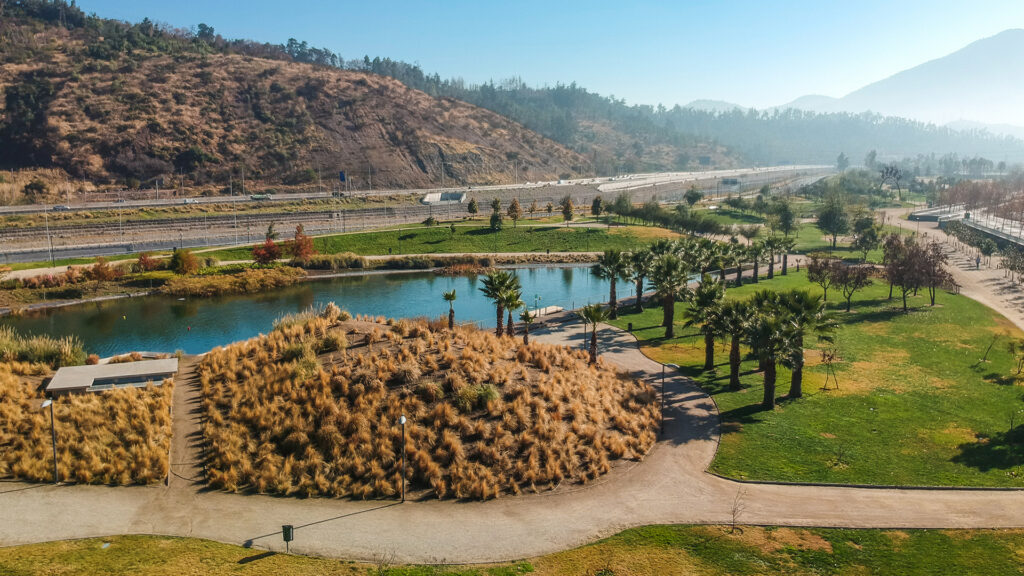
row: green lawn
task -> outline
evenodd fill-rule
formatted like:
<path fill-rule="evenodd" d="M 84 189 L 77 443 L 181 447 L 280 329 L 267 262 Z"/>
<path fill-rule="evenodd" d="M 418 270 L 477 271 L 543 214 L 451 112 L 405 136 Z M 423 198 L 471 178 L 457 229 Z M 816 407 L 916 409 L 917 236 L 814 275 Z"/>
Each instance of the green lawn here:
<path fill-rule="evenodd" d="M 818 352 L 808 351 L 804 385 L 805 397 L 794 401 L 782 400 L 773 413 L 761 410 L 762 381 L 753 360 L 743 362 L 742 391 L 728 391 L 727 350 L 722 343 L 716 350 L 717 370 L 706 375 L 700 371 L 703 361 L 702 341 L 691 328 L 678 327 L 676 340 L 664 341 L 659 308 L 622 316 L 616 322 L 621 328 L 632 322 L 646 354 L 659 361 L 679 364 L 713 395 L 722 413 L 723 438 L 711 470 L 733 478 L 838 483 L 1024 487 L 1024 406 L 1020 384 L 1012 376 L 1012 359 L 1007 349 L 1008 335 L 1023 337 L 1005 318 L 969 298 L 940 292 L 936 307 L 930 308 L 925 294 L 910 299 L 913 310 L 907 315 L 896 309 L 899 300 L 887 301 L 888 286 L 878 283 L 855 296 L 853 313 L 837 312 L 842 325 L 836 336 L 842 362 L 836 365 L 840 389 L 822 390 L 826 375 Z M 804 271 L 761 283 L 728 290 L 727 298 L 749 297 L 755 289 L 809 289 L 820 294 L 820 287 L 808 283 Z M 780 366 L 778 384 L 780 397 L 788 391 L 789 373 Z M 829 304 L 839 309 L 840 293 L 829 292 Z M 995 337 L 999 336 L 985 363 L 978 363 Z M 684 306 L 677 306 L 678 321 Z"/>
<path fill-rule="evenodd" d="M 420 254 L 511 252 L 580 252 L 612 249 L 629 250 L 648 243 L 665 231 L 654 228 L 627 227 L 619 228 L 577 228 L 561 226 L 527 226 L 513 227 L 508 223 L 500 232 L 492 232 L 488 227 L 456 226 L 454 235 L 447 226 L 428 227 L 346 234 L 319 237 L 314 240 L 316 249 L 322 253 L 352 252 L 363 255 Z M 240 260 L 251 259 L 251 247 L 240 247 L 203 253 L 224 260 Z"/>
<path fill-rule="evenodd" d="M 760 224 L 764 222 L 763 218 L 757 215 L 720 206 L 717 210 L 699 209 L 694 211 L 695 213 L 714 221 L 724 225 L 741 225 Z"/>
<path fill-rule="evenodd" d="M 692 526 L 648 526 L 625 531 L 594 544 L 514 564 L 471 566 L 384 566 L 274 553 L 197 539 L 150 536 L 119 536 L 21 546 L 0 549 L 0 573 L 16 576 L 43 575 L 211 575 L 275 576 L 280 575 L 474 576 L 555 575 L 656 575 L 705 576 L 783 574 L 796 576 L 830 574 L 921 575 L 1024 575 L 1019 555 L 1024 547 L 1024 534 L 1020 531 L 899 531 L 744 527 Z"/>
<path fill-rule="evenodd" d="M 55 266 L 59 267 L 75 265 L 86 265 L 96 263 L 96 257 L 80 257 L 74 258 L 55 259 L 52 263 L 48 260 L 42 261 L 23 263 L 16 263 L 0 265 L 0 267 L 6 267 L 12 270 L 23 270 Z M 133 254 L 112 255 L 106 257 L 109 262 L 122 262 L 126 260 L 134 260 L 138 258 L 138 254 L 132 253 Z M 166 253 L 155 251 L 150 253 L 155 256 Z"/>

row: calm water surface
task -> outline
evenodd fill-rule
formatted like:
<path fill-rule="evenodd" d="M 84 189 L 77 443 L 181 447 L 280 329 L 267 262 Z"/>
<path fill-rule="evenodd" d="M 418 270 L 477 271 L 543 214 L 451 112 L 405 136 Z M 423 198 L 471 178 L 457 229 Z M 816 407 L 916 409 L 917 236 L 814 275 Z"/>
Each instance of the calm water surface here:
<path fill-rule="evenodd" d="M 184 300 L 158 296 L 86 304 L 0 320 L 22 332 L 59 336 L 75 334 L 83 341 L 88 352 L 106 356 L 137 350 L 144 351 L 202 353 L 216 346 L 252 337 L 270 330 L 276 318 L 333 301 L 351 313 L 395 317 L 446 316 L 448 308 L 441 296 L 442 292 L 453 289 L 457 292 L 456 319 L 493 327 L 496 318 L 491 302 L 479 292 L 479 277 L 443 277 L 428 273 L 365 275 L 310 282 L 261 294 Z M 608 282 L 593 277 L 588 267 L 537 268 L 514 269 L 523 286 L 523 298 L 532 309 L 533 305 L 570 307 L 607 300 Z M 618 291 L 621 299 L 632 295 L 630 283 L 620 283 Z"/>

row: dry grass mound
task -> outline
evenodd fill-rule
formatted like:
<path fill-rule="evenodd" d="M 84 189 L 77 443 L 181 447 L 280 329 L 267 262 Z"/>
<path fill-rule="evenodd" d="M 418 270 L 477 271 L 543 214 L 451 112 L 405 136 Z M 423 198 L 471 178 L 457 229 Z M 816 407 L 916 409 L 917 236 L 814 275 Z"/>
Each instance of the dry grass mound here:
<path fill-rule="evenodd" d="M 54 406 L 58 469 L 61 481 L 68 482 L 124 485 L 154 483 L 165 477 L 168 471 L 168 452 L 170 447 L 171 421 L 170 411 L 173 383 L 169 380 L 159 387 L 118 389 L 106 392 L 63 397 L 56 400 Z M 37 390 L 40 380 L 51 372 L 48 366 L 19 362 L 0 364 L 0 476 L 32 481 L 53 481 L 53 462 L 48 411 L 40 408 L 43 397 Z"/>
<path fill-rule="evenodd" d="M 622 376 L 606 365 L 588 366 L 585 354 L 567 348 L 496 337 L 486 332 L 461 327 L 450 333 L 435 323 L 362 318 L 350 319 L 331 304 L 322 312 L 280 322 L 271 334 L 211 351 L 197 367 L 202 388 L 210 485 L 224 490 L 309 496 L 390 497 L 400 491 L 402 433 L 398 417 L 407 416 L 405 453 L 411 490 L 438 497 L 489 499 L 505 493 L 546 490 L 562 483 L 588 482 L 609 471 L 613 459 L 640 459 L 654 443 L 658 416 L 656 395 L 649 386 Z"/>

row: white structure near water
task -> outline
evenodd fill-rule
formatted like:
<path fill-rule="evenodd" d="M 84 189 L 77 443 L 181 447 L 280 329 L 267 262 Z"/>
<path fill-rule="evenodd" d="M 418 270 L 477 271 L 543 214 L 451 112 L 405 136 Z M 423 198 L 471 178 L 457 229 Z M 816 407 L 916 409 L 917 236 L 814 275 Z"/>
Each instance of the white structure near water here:
<path fill-rule="evenodd" d="M 165 379 L 172 378 L 178 372 L 178 360 L 174 358 L 112 364 L 76 366 L 60 368 L 46 386 L 46 391 L 53 395 L 106 391 L 115 388 L 136 387 L 143 387 L 151 382 L 156 385 L 161 385 Z"/>

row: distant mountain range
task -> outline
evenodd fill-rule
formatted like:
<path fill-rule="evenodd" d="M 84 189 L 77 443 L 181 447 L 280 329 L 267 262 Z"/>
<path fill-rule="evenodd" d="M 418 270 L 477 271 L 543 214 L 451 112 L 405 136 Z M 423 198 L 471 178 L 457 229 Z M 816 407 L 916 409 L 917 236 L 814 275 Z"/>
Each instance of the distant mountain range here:
<path fill-rule="evenodd" d="M 1024 29 L 1010 29 L 994 36 L 977 41 L 947 56 L 930 61 L 868 85 L 840 98 L 818 95 L 804 96 L 780 107 L 823 113 L 851 112 L 856 113 L 868 111 L 889 116 L 897 116 L 946 126 L 960 130 L 986 129 L 992 132 L 1024 137 L 1024 52 Z"/>

